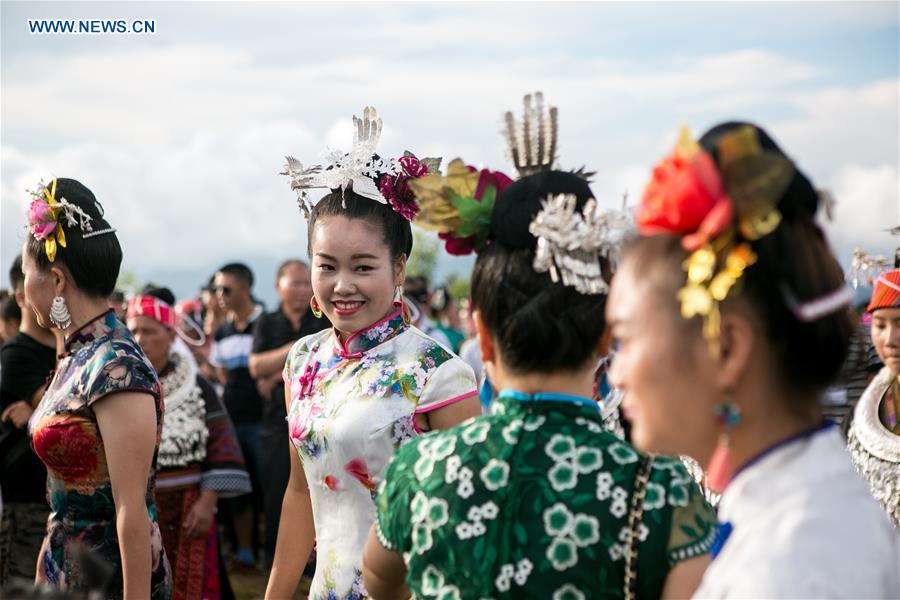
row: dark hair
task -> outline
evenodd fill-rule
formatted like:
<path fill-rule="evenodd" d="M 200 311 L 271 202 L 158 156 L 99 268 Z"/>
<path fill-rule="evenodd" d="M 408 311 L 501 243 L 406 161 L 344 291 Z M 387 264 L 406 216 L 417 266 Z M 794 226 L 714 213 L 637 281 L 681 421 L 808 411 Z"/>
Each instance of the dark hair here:
<path fill-rule="evenodd" d="M 254 281 L 252 270 L 246 265 L 242 263 L 228 263 L 217 270 L 217 273 L 221 273 L 230 275 L 245 282 L 249 288 L 252 288 Z"/>
<path fill-rule="evenodd" d="M 312 242 L 315 226 L 319 219 L 330 216 L 343 216 L 350 219 L 362 219 L 378 226 L 382 231 L 384 243 L 389 247 L 391 259 L 395 261 L 404 255 L 409 258 L 413 244 L 413 237 L 410 222 L 396 212 L 388 205 L 359 195 L 348 189 L 344 192 L 337 190 L 330 193 L 321 199 L 312 210 L 308 223 L 308 253 L 312 257 Z"/>
<path fill-rule="evenodd" d="M 309 268 L 307 263 L 301 260 L 297 259 L 288 259 L 281 263 L 277 270 L 276 275 L 276 280 L 280 279 L 284 274 L 287 269 L 292 266 L 297 266 L 308 270 Z"/>
<path fill-rule="evenodd" d="M 25 249 L 41 271 L 48 271 L 53 265 L 65 265 L 79 289 L 90 296 L 105 298 L 114 290 L 122 260 L 122 250 L 115 232 L 110 232 L 85 239 L 79 225 L 69 226 L 62 214 L 59 222 L 63 225 L 66 241 L 66 247 L 57 244 L 55 262 L 50 262 L 45 252 L 45 243 L 29 234 Z M 80 208 L 92 218 L 91 225 L 94 231 L 110 228 L 110 224 L 103 217 L 103 209 L 91 191 L 81 183 L 73 179 L 60 178 L 56 180 L 56 199 L 63 199 Z"/>
<path fill-rule="evenodd" d="M 471 297 L 473 308 L 478 310 L 487 328 L 496 339 L 504 362 L 514 372 L 548 373 L 581 368 L 596 350 L 605 327 L 605 295 L 582 295 L 574 289 L 552 281 L 549 273 L 536 273 L 533 267 L 536 240 L 528 230 L 529 225 L 541 207 L 541 203 L 551 194 L 570 193 L 577 197 L 579 210 L 593 195 L 586 181 L 573 173 L 550 171 L 529 176 L 510 184 L 497 199 L 491 218 L 492 227 L 491 242 L 478 256 L 472 276 Z"/>
<path fill-rule="evenodd" d="M 15 292 L 24 281 L 24 275 L 22 271 L 22 255 L 20 254 L 15 258 L 9 271 L 9 277 L 11 292 Z"/>
<path fill-rule="evenodd" d="M 151 296 L 163 301 L 173 307 L 175 306 L 176 300 L 175 296 L 169 288 L 155 285 L 156 284 L 147 284 L 141 290 L 140 295 L 147 296 Z"/>
<path fill-rule="evenodd" d="M 0 319 L 7 320 L 5 321 L 13 320 L 21 322 L 22 318 L 21 310 L 18 304 L 17 304 L 15 296 L 10 295 L 0 300 Z"/>
<path fill-rule="evenodd" d="M 429 282 L 426 276 L 420 275 L 412 275 L 405 278 L 404 285 L 404 295 L 415 301 L 422 310 L 429 311 Z"/>
<path fill-rule="evenodd" d="M 836 379 L 846 358 L 853 325 L 848 310 L 842 309 L 811 322 L 800 321 L 788 307 L 785 294 L 790 293 L 801 303 L 823 297 L 845 285 L 841 266 L 831 252 L 823 232 L 814 219 L 820 197 L 806 176 L 797 168 L 793 178 L 777 205 L 783 221 L 773 232 L 751 243 L 757 258 L 738 281 L 736 298 L 748 304 L 763 323 L 779 381 L 788 391 L 811 398 Z M 641 273 L 663 259 L 668 269 L 677 274 L 683 283 L 684 273 L 680 264 L 688 257 L 677 238 L 667 236 L 638 239 L 626 253 L 640 261 L 634 265 Z M 729 122 L 713 127 L 700 140 L 700 145 L 717 160 L 716 145 L 721 136 L 748 123 Z M 762 147 L 785 156 L 783 152 L 764 130 L 752 125 L 756 131 Z M 676 307 L 675 290 L 679 284 L 672 281 L 672 306 Z M 723 305 L 723 310 L 732 303 L 730 295 Z"/>

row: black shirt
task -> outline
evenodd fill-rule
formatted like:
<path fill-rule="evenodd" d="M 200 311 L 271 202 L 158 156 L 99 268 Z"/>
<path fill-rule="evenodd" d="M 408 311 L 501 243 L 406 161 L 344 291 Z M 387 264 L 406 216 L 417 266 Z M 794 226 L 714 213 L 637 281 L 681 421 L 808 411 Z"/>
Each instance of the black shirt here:
<path fill-rule="evenodd" d="M 54 347 L 46 346 L 24 333 L 19 332 L 8 340 L 0 349 L 0 412 L 17 401 L 30 402 L 39 388 L 46 383 L 56 364 L 56 351 Z M 31 448 L 26 429 L 18 429 L 10 422 L 4 422 L 0 427 L 0 483 L 4 502 L 46 502 L 46 468 Z"/>
<path fill-rule="evenodd" d="M 302 317 L 298 328 L 294 328 L 290 320 L 284 313 L 281 305 L 277 310 L 263 315 L 257 320 L 253 336 L 252 353 L 261 353 L 278 348 L 288 343 L 318 332 L 329 327 L 331 323 L 325 318 L 316 318 L 309 309 Z M 276 422 L 283 421 L 286 415 L 284 400 L 284 384 L 280 377 L 265 408 L 264 421 L 269 422 Z"/>
<path fill-rule="evenodd" d="M 257 390 L 255 381 L 249 373 L 248 362 L 253 340 L 253 333 L 256 322 L 261 314 L 261 308 L 259 306 L 244 329 L 238 329 L 233 321 L 228 321 L 220 326 L 215 332 L 213 345 L 210 357 L 210 363 L 227 371 L 223 394 L 223 401 L 234 424 L 259 423 L 262 413 L 262 400 Z"/>

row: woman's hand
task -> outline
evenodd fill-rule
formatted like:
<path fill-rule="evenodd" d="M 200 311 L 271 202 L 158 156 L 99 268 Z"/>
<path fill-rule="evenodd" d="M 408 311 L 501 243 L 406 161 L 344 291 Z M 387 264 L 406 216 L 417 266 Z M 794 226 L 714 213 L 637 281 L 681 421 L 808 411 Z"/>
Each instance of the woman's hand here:
<path fill-rule="evenodd" d="M 184 520 L 183 526 L 190 538 L 196 538 L 206 535 L 215 519 L 216 505 L 218 499 L 218 495 L 215 491 L 206 490 L 201 493 L 201 495 L 191 508 Z"/>

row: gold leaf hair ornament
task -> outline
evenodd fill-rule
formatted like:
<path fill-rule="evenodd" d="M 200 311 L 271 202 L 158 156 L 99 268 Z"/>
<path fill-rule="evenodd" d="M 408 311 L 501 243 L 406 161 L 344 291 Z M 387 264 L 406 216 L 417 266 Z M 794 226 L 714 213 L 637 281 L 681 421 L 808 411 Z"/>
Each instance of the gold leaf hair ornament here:
<path fill-rule="evenodd" d="M 782 221 L 776 205 L 794 177 L 794 166 L 787 158 L 762 148 L 756 130 L 749 126 L 742 126 L 723 136 L 717 145 L 718 163 L 683 128 L 674 152 L 655 168 L 650 182 L 646 186 L 637 218 L 638 230 L 642 235 L 664 233 L 680 235 L 683 247 L 692 253 L 683 265 L 687 275 L 686 284 L 677 293 L 683 318 L 701 316 L 704 320 L 703 332 L 713 353 L 718 353 L 720 325 L 719 304 L 727 298 L 747 268 L 754 264 L 757 258 L 749 243 L 771 233 Z"/>

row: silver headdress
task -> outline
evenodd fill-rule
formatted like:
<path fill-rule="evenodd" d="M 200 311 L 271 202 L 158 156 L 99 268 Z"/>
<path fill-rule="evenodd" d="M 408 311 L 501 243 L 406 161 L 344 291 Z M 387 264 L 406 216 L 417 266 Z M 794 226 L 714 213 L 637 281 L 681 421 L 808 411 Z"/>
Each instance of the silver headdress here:
<path fill-rule="evenodd" d="M 581 294 L 598 294 L 608 292 L 608 284 L 604 278 L 599 259 L 603 257 L 607 258 L 612 269 L 618 261 L 620 248 L 625 239 L 635 231 L 633 215 L 626 209 L 598 211 L 596 201 L 589 198 L 580 214 L 577 209 L 577 197 L 570 194 L 551 195 L 543 204 L 543 208 L 529 225 L 529 230 L 537 239 L 537 248 L 533 266 L 537 272 L 549 272 L 552 280 L 574 288 Z"/>
<path fill-rule="evenodd" d="M 893 263 L 888 258 L 878 255 L 876 256 L 870 255 L 863 250 L 858 248 L 854 249 L 853 256 L 850 267 L 847 273 L 847 279 L 854 289 L 861 285 L 870 285 L 884 272 L 891 269 Z"/>
<path fill-rule="evenodd" d="M 373 107 L 365 107 L 362 118 L 353 116 L 354 132 L 353 145 L 349 153 L 338 150 L 327 150 L 325 156 L 327 162 L 326 166 L 314 165 L 308 168 L 292 156 L 287 156 L 283 170 L 280 174 L 289 177 L 291 189 L 298 193 L 298 205 L 308 219 L 313 205 L 306 190 L 318 188 L 341 189 L 344 193 L 349 187 L 357 194 L 385 204 L 387 200 L 378 189 L 375 180 L 380 174 L 398 174 L 398 165 L 394 159 L 384 160 L 376 157 L 375 150 L 382 131 L 382 121 Z"/>
<path fill-rule="evenodd" d="M 556 107 L 549 107 L 549 111 L 545 110 L 543 94 L 536 91 L 533 98 L 531 94 L 524 96 L 524 108 L 522 121 L 516 121 L 511 111 L 505 113 L 505 135 L 510 159 L 522 177 L 544 170 L 552 169 L 556 160 L 558 111 Z"/>

